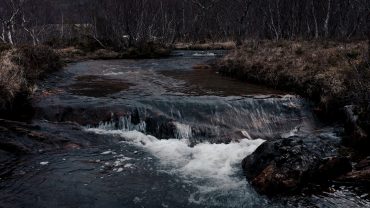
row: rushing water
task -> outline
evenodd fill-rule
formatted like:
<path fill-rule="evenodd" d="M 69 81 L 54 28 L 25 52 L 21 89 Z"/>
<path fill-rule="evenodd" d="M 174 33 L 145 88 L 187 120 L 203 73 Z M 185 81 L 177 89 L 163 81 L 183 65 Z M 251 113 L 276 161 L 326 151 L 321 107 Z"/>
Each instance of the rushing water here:
<path fill-rule="evenodd" d="M 90 147 L 77 150 L 51 152 L 27 158 L 18 162 L 14 177 L 0 180 L 0 207 L 364 207 L 370 205 L 366 195 L 357 194 L 356 189 L 333 186 L 333 192 L 313 195 L 270 199 L 256 193 L 244 178 L 240 164 L 242 159 L 253 152 L 264 140 L 298 134 L 306 134 L 322 128 L 312 115 L 309 104 L 299 97 L 262 87 L 243 83 L 219 75 L 213 71 L 192 69 L 193 65 L 203 63 L 223 52 L 217 51 L 203 53 L 188 51 L 179 51 L 183 55 L 165 59 L 97 61 L 89 61 L 70 65 L 65 70 L 46 80 L 39 92 L 39 98 L 34 100 L 37 109 L 34 121 L 42 127 L 50 125 L 58 127 L 58 123 L 51 123 L 47 121 L 71 121 L 78 122 L 84 126 L 83 133 L 89 136 Z M 71 134 L 68 130 L 62 129 L 59 134 Z M 323 132 L 334 134 L 327 130 Z"/>

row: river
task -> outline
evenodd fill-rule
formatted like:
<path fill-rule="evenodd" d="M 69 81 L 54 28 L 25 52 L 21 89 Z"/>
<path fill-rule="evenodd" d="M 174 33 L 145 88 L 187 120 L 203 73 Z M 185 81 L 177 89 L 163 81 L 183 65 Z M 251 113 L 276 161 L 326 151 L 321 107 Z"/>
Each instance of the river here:
<path fill-rule="evenodd" d="M 309 102 L 297 96 L 283 92 L 234 80 L 220 75 L 210 69 L 193 69 L 194 65 L 205 63 L 223 54 L 223 51 L 198 52 L 194 51 L 178 51 L 171 58 L 159 59 L 131 60 L 94 60 L 71 64 L 61 71 L 52 75 L 42 83 L 33 101 L 35 108 L 33 122 L 43 129 L 65 137 L 72 137 L 84 147 L 53 151 L 48 151 L 28 157 L 16 164 L 14 176 L 0 180 L 0 207 L 173 207 L 363 207 L 370 206 L 367 197 L 357 193 L 357 189 L 341 186 L 335 187 L 335 191 L 289 197 L 268 198 L 255 192 L 243 175 L 241 161 L 266 140 L 319 131 L 335 136 L 333 129 L 320 123 L 313 114 Z"/>

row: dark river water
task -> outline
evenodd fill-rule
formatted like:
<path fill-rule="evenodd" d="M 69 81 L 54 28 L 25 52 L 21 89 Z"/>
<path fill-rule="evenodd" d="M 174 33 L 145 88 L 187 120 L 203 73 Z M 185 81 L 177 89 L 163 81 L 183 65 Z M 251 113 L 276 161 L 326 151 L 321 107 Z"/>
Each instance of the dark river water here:
<path fill-rule="evenodd" d="M 72 135 L 75 130 L 64 128 L 65 122 L 73 122 L 83 126 L 81 140 L 88 140 L 88 147 L 72 150 L 61 150 L 33 156 L 19 162 L 16 167 L 14 177 L 0 180 L 0 207 L 107 207 L 111 208 L 134 207 L 317 207 L 370 207 L 367 196 L 362 194 L 355 189 L 333 184 L 332 191 L 309 195 L 269 198 L 260 195 L 255 192 L 243 175 L 241 161 L 266 140 L 279 137 L 287 137 L 298 134 L 308 134 L 313 131 L 337 137 L 330 127 L 324 127 L 315 119 L 307 102 L 300 97 L 282 92 L 233 80 L 219 75 L 215 71 L 204 69 L 193 69 L 194 65 L 205 63 L 222 54 L 222 51 L 197 52 L 193 51 L 178 51 L 176 56 L 164 59 L 88 61 L 69 65 L 65 69 L 46 80 L 40 88 L 34 102 L 36 108 L 34 123 L 63 135 Z"/>

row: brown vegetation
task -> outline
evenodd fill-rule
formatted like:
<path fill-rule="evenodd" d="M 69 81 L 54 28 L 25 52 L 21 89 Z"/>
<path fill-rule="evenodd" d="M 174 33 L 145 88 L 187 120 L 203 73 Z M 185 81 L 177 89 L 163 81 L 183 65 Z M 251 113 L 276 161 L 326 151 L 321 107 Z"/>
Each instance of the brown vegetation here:
<path fill-rule="evenodd" d="M 172 50 L 168 47 L 160 44 L 152 43 L 146 43 L 140 45 L 136 47 L 131 47 L 124 50 L 115 50 L 111 48 L 102 48 L 102 47 L 91 50 L 84 48 L 80 46 L 71 46 L 59 49 L 55 49 L 56 51 L 65 62 L 72 62 L 85 60 L 98 59 L 104 60 L 115 59 L 128 59 L 155 58 L 159 58 L 166 57 L 170 55 Z"/>
<path fill-rule="evenodd" d="M 248 42 L 243 48 L 234 51 L 227 55 L 220 63 L 220 68 L 221 72 L 235 76 L 239 78 L 267 84 L 274 87 L 291 90 L 309 97 L 314 100 L 326 106 L 332 99 L 343 102 L 348 102 L 353 101 L 354 91 L 356 89 L 356 95 L 360 96 L 361 91 L 367 91 L 369 86 L 367 77 L 370 77 L 368 67 L 363 61 L 364 53 L 366 49 L 364 42 L 345 44 L 332 42 L 322 43 L 282 41 L 278 42 L 262 41 L 260 42 Z"/>
<path fill-rule="evenodd" d="M 174 44 L 174 48 L 178 50 L 226 50 L 235 49 L 236 47 L 236 46 L 235 42 L 231 41 L 226 41 L 228 42 L 218 42 L 200 43 L 178 43 Z"/>
<path fill-rule="evenodd" d="M 73 62 L 86 60 L 93 59 L 115 59 L 119 58 L 120 54 L 111 50 L 104 49 L 100 49 L 92 52 L 87 52 L 75 47 L 68 47 L 60 49 L 55 49 L 55 51 L 59 54 L 63 61 L 68 62 L 66 63 Z"/>
<path fill-rule="evenodd" d="M 0 52 L 0 110 L 9 109 L 12 105 L 13 101 L 22 97 L 22 101 L 34 92 L 36 88 L 36 81 L 41 78 L 46 74 L 60 68 L 62 65 L 58 55 L 50 48 L 43 46 L 39 46 L 35 47 L 31 46 L 23 46 L 16 48 L 9 48 Z"/>
<path fill-rule="evenodd" d="M 237 78 L 267 85 L 277 88 L 292 91 L 307 97 L 316 102 L 318 110 L 326 115 L 337 116 L 345 105 L 356 105 L 356 114 L 359 117 L 358 122 L 362 129 L 370 129 L 369 121 L 370 121 L 369 111 L 370 93 L 370 67 L 365 58 L 367 53 L 366 42 L 339 43 L 337 42 L 313 42 L 303 41 L 299 42 L 289 41 L 281 41 L 277 42 L 267 41 L 262 41 L 254 42 L 252 41 L 247 43 L 241 48 L 230 53 L 218 63 L 220 72 Z"/>

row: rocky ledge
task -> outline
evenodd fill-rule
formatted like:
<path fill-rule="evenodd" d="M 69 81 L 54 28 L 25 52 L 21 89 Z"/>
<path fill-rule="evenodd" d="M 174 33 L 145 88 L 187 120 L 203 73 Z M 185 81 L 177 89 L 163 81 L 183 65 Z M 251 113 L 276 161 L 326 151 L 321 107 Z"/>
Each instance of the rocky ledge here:
<path fill-rule="evenodd" d="M 117 138 L 106 136 L 101 136 L 97 139 L 98 136 L 92 133 L 86 132 L 79 125 L 71 123 L 61 123 L 43 122 L 29 123 L 0 119 L 0 178 L 4 178 L 12 175 L 14 167 L 22 160 L 33 155 L 42 154 L 47 154 L 54 151 L 69 151 L 95 145 L 106 145 L 118 142 Z"/>

